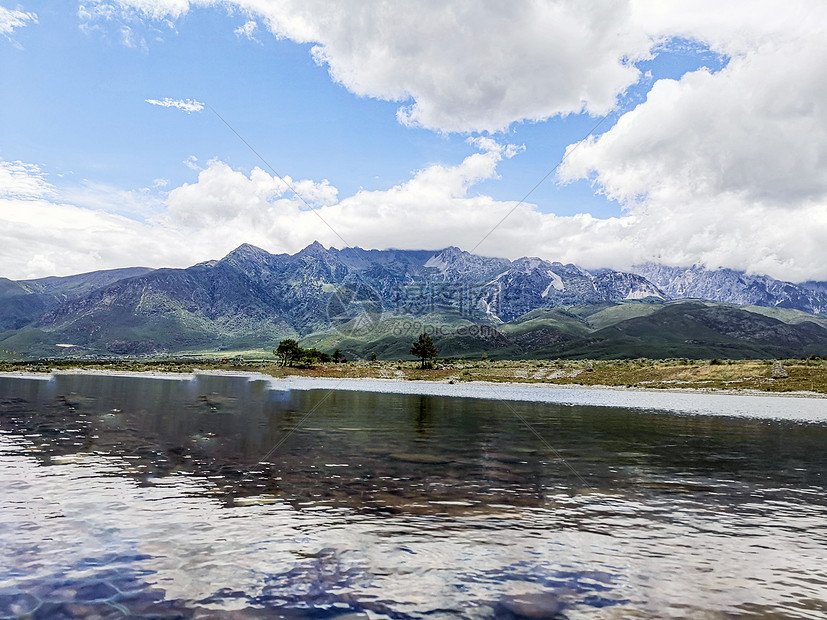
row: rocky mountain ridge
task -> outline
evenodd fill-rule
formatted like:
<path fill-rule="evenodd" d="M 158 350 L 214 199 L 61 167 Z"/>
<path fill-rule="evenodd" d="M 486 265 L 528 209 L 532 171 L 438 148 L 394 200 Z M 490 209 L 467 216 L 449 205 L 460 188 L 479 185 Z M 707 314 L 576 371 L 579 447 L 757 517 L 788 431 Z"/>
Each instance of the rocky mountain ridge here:
<path fill-rule="evenodd" d="M 660 289 L 671 299 L 685 299 L 689 298 L 702 299 L 742 305 L 789 308 L 817 314 L 827 313 L 827 283 L 811 281 L 799 284 L 777 280 L 764 275 L 749 275 L 743 272 L 729 269 L 708 270 L 700 266 L 684 267 L 671 267 L 653 263 L 633 267 L 634 272 L 645 278 Z"/>
<path fill-rule="evenodd" d="M 800 285 L 723 270 L 709 272 L 696 268 L 682 269 L 646 264 L 629 273 L 607 269 L 591 270 L 529 256 L 515 260 L 478 256 L 453 247 L 438 251 L 329 249 L 316 242 L 294 254 L 274 254 L 245 243 L 221 259 L 204 262 L 185 269 L 124 269 L 23 281 L 0 279 L 0 349 L 46 350 L 50 347 L 74 345 L 93 351 L 116 354 L 225 348 L 257 347 L 284 337 L 297 337 L 338 328 L 367 315 L 368 326 L 392 316 L 424 317 L 438 315 L 452 321 L 501 326 L 533 312 L 579 306 L 597 306 L 636 302 L 661 305 L 671 299 L 694 298 L 820 313 L 827 310 L 827 284 L 815 282 Z M 543 325 L 542 331 L 515 336 L 513 343 L 558 344 L 573 336 Z M 803 336 L 774 331 L 796 344 Z M 508 339 L 498 332 L 488 334 L 503 346 Z"/>

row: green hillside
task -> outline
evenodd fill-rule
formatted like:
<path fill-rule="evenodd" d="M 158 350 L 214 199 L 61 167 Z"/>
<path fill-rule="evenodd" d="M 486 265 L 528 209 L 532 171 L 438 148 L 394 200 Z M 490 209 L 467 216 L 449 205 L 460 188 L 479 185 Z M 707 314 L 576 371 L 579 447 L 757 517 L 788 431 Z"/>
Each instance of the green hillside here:
<path fill-rule="evenodd" d="M 719 303 L 693 301 L 660 303 L 627 302 L 534 310 L 508 323 L 478 323 L 454 314 L 434 313 L 422 316 L 365 314 L 300 338 L 300 345 L 330 352 L 340 348 L 350 360 L 369 359 L 374 354 L 381 360 L 411 359 L 410 344 L 423 332 L 430 334 L 442 358 L 464 358 L 521 359 L 726 358 L 730 359 L 827 356 L 827 320 L 794 310 L 741 308 Z M 66 357 L 151 356 L 211 351 L 272 351 L 281 339 L 297 335 L 275 317 L 232 312 L 232 308 L 216 309 L 209 314 L 186 305 L 186 301 L 163 295 L 144 295 L 124 305 L 97 304 L 84 313 L 50 327 L 36 327 L 0 332 L 0 360 Z"/>
<path fill-rule="evenodd" d="M 641 303 L 632 302 L 628 303 L 620 303 L 604 307 L 592 314 L 585 317 L 585 320 L 592 329 L 597 330 L 608 327 L 629 319 L 650 315 L 663 307 L 663 304 Z"/>
<path fill-rule="evenodd" d="M 827 329 L 827 316 L 811 314 L 800 310 L 784 308 L 773 308 L 757 306 L 744 306 L 742 309 L 758 314 L 774 318 L 790 324 L 800 324 L 806 322 L 811 322 Z"/>

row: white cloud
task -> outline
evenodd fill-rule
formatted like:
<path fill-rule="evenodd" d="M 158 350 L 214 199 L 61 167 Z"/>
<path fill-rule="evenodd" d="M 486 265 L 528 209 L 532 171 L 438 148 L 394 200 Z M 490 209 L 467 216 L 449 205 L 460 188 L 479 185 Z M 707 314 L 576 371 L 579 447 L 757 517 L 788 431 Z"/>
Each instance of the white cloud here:
<path fill-rule="evenodd" d="M 617 97 L 640 78 L 633 61 L 648 57 L 652 41 L 633 21 L 628 1 L 608 4 L 599 0 L 555 0 L 527 3 L 474 3 L 438 0 L 413 3 L 389 3 L 378 0 L 344 3 L 321 0 L 228 0 L 221 5 L 241 9 L 245 14 L 259 19 L 275 36 L 313 45 L 312 54 L 316 62 L 327 67 L 332 78 L 357 95 L 402 102 L 397 118 L 403 123 L 443 131 L 498 131 L 519 120 L 538 121 L 557 115 L 585 111 L 600 115 L 614 107 Z M 116 3 L 96 3 L 130 15 L 136 13 L 155 20 L 175 20 L 193 7 L 217 4 L 206 0 L 121 0 Z M 253 21 L 237 30 L 246 34 Z"/>
<path fill-rule="evenodd" d="M 290 2 L 287 10 L 265 12 L 271 32 L 297 41 L 318 43 L 311 51 L 317 63 L 327 66 L 333 79 L 359 95 L 412 103 L 401 106 L 396 117 L 404 124 L 445 131 L 498 131 L 519 120 L 538 121 L 554 116 L 585 111 L 599 116 L 614 107 L 618 95 L 640 79 L 634 61 L 648 57 L 651 43 L 645 33 L 632 28 L 628 4 L 586 1 L 557 1 L 526 3 L 477 3 L 436 1 L 403 5 L 374 2 L 339 7 L 332 13 L 326 2 Z"/>
<path fill-rule="evenodd" d="M 188 113 L 203 111 L 204 107 L 204 103 L 191 99 L 178 99 L 164 98 L 163 100 L 153 99 L 146 99 L 145 101 L 150 104 L 162 107 L 179 109 Z"/>
<path fill-rule="evenodd" d="M 0 6 L 0 34 L 9 39 L 15 29 L 23 27 L 32 23 L 38 23 L 37 13 L 23 11 L 18 9 L 14 10 Z"/>
<path fill-rule="evenodd" d="M 265 239 L 273 233 L 277 239 L 282 233 L 273 229 L 281 226 L 290 227 L 288 220 L 294 218 L 300 219 L 306 208 L 305 202 L 315 207 L 336 204 L 338 191 L 326 181 L 319 183 L 307 180 L 295 181 L 288 176 L 283 179 L 271 175 L 257 167 L 248 176 L 231 168 L 225 163 L 214 159 L 199 174 L 197 183 L 183 185 L 170 191 L 167 200 L 168 208 L 166 223 L 172 227 L 183 225 L 190 230 L 206 235 L 217 232 L 217 239 L 225 235 L 232 238 L 230 245 L 234 247 L 244 242 L 243 236 L 254 235 L 256 239 Z M 297 198 L 291 187 L 302 197 Z"/>
<path fill-rule="evenodd" d="M 725 30 L 718 13 L 707 24 L 669 15 L 664 16 L 688 34 L 734 56 L 724 69 L 714 74 L 704 70 L 686 74 L 679 80 L 656 81 L 645 102 L 623 115 L 612 129 L 572 151 L 560 172 L 562 180 L 590 178 L 605 195 L 621 202 L 638 221 L 636 226 L 641 245 L 648 248 L 647 257 L 678 265 L 700 263 L 712 267 L 724 266 L 796 280 L 812 277 L 827 278 L 823 249 L 827 243 L 827 109 L 821 104 L 827 97 L 827 11 L 822 5 L 791 2 L 782 11 L 761 2 L 739 17 L 723 8 L 729 29 Z"/>
<path fill-rule="evenodd" d="M 143 192 L 116 192 L 90 183 L 59 191 L 45 183 L 38 168 L 19 163 L 2 165 L 4 187 L 15 187 L 0 198 L 0 218 L 9 224 L 0 231 L 0 273 L 3 277 L 24 278 L 141 264 L 152 266 L 186 266 L 210 258 L 220 257 L 241 243 L 250 242 L 273 251 L 295 251 L 317 239 L 327 244 L 342 246 L 340 239 L 321 222 L 319 215 L 351 243 L 369 247 L 431 247 L 474 243 L 512 205 L 483 196 L 471 196 L 469 190 L 478 182 L 495 177 L 498 162 L 512 150 L 486 139 L 474 142 L 482 151 L 471 154 L 456 166 L 433 165 L 417 172 L 409 181 L 384 191 L 362 191 L 339 202 L 336 188 L 324 181 L 284 179 L 317 209 L 312 213 L 281 180 L 257 168 L 247 175 L 218 160 L 209 161 L 195 183 L 181 185 L 165 195 L 163 212 L 136 222 L 133 212 L 153 213 L 158 199 Z M 513 225 L 519 236 L 523 231 L 522 219 L 518 217 L 511 228 L 504 229 L 502 240 L 513 242 Z M 130 217 L 109 212 L 117 206 Z M 522 239 L 511 248 L 528 247 Z M 529 207 L 521 207 L 522 211 L 531 214 Z"/>
<path fill-rule="evenodd" d="M 0 199 L 0 218 L 9 226 L 0 235 L 0 273 L 5 277 L 19 279 L 57 274 L 65 275 L 112 267 L 133 266 L 148 263 L 152 266 L 167 264 L 184 264 L 189 258 L 181 247 L 181 239 L 176 235 L 169 235 L 167 231 L 136 222 L 127 218 L 64 203 L 42 200 Z"/>
<path fill-rule="evenodd" d="M 255 33 L 258 27 L 257 22 L 253 20 L 249 20 L 234 30 L 234 34 L 240 37 L 244 37 L 252 41 L 258 42 L 255 36 Z"/>
<path fill-rule="evenodd" d="M 19 279 L 52 275 L 65 275 L 112 267 L 128 266 L 151 262 L 151 266 L 167 264 L 185 264 L 189 259 L 178 233 L 101 210 L 92 205 L 70 205 L 55 188 L 48 184 L 35 166 L 0 161 L 0 186 L 6 190 L 0 193 L 0 220 L 5 224 L 0 230 L 0 277 Z"/>
<path fill-rule="evenodd" d="M 275 249 L 294 223 L 301 230 L 294 240 L 311 242 L 314 230 L 308 217 L 316 218 L 281 180 L 257 169 L 248 175 L 235 171 L 221 161 L 210 161 L 200 173 L 197 183 L 177 187 L 167 194 L 157 187 L 138 190 L 124 190 L 86 180 L 78 186 L 56 188 L 47 182 L 37 166 L 0 160 L 0 249 L 0 276 L 16 279 L 77 273 L 101 269 L 139 265 L 154 267 L 185 267 L 210 258 L 218 258 L 245 241 Z M 337 189 L 325 182 L 284 178 L 310 205 L 321 206 L 337 203 Z"/>
<path fill-rule="evenodd" d="M 562 180 L 590 178 L 598 189 L 627 208 L 622 217 L 601 220 L 587 215 L 555 217 L 523 204 L 479 249 L 482 253 L 511 256 L 533 254 L 590 266 L 624 266 L 645 259 L 739 268 L 791 279 L 827 278 L 827 110 L 822 103 L 827 99 L 827 4 L 805 0 L 736 2 L 637 0 L 616 3 L 560 1 L 508 4 L 440 1 L 402 4 L 367 0 L 357 3 L 332 3 L 319 0 L 121 0 L 82 4 L 84 19 L 111 20 L 123 14 L 172 23 L 193 7 L 212 5 L 238 9 L 277 36 L 312 45 L 314 59 L 328 68 L 331 76 L 355 94 L 400 102 L 399 121 L 443 131 L 500 130 L 515 122 L 577 112 L 604 113 L 641 76 L 633 61 L 652 55 L 666 39 L 681 37 L 706 45 L 731 59 L 719 72 L 698 71 L 654 84 L 645 102 L 626 114 L 602 136 L 581 145 L 561 169 Z M 297 191 L 314 199 L 320 213 L 349 242 L 367 247 L 439 247 L 451 244 L 471 247 L 513 206 L 469 191 L 480 181 L 496 178 L 498 162 L 520 150 L 485 138 L 472 143 L 480 150 L 454 166 L 429 166 L 396 187 L 342 198 L 325 182 L 296 181 Z M 199 180 L 170 191 L 165 216 L 152 225 L 171 238 L 188 240 L 177 256 L 201 260 L 247 240 L 272 250 L 295 250 L 316 238 L 329 245 L 339 240 L 275 178 L 258 168 L 247 175 L 215 160 L 200 171 Z M 34 197 L 45 201 L 42 174 L 19 163 L 15 186 L 24 188 L 6 200 Z M 150 102 L 181 109 L 199 102 L 165 99 Z"/>
<path fill-rule="evenodd" d="M 18 279 L 85 272 L 104 268 L 128 266 L 149 263 L 154 267 L 169 264 L 183 265 L 190 261 L 191 255 L 183 246 L 181 233 L 107 211 L 113 209 L 132 210 L 137 213 L 147 213 L 158 207 L 158 200 L 144 192 L 116 191 L 112 188 L 88 183 L 82 187 L 59 190 L 46 181 L 42 172 L 35 165 L 0 160 L 0 220 L 4 225 L 0 229 L 0 276 Z"/>
<path fill-rule="evenodd" d="M 455 166 L 432 165 L 414 173 L 410 180 L 385 190 L 364 191 L 336 202 L 336 190 L 325 183 L 291 182 L 306 198 L 312 191 L 324 197 L 313 214 L 274 177 L 256 167 L 249 176 L 213 159 L 199 175 L 198 181 L 172 190 L 168 197 L 169 210 L 164 221 L 167 228 L 185 228 L 193 241 L 204 244 L 200 247 L 213 249 L 203 256 L 219 256 L 245 241 L 275 252 L 295 252 L 315 240 L 342 248 L 343 242 L 368 248 L 440 249 L 452 244 L 472 248 L 516 203 L 498 201 L 472 191 L 476 184 L 497 177 L 497 166 L 503 158 L 512 156 L 520 149 L 482 137 L 468 142 L 480 149 Z M 515 258 L 528 254 L 578 262 L 592 268 L 624 260 L 630 265 L 637 256 L 628 256 L 628 238 L 633 218 L 600 220 L 587 215 L 564 217 L 541 213 L 530 205 L 523 205 L 477 250 L 481 253 Z"/>
<path fill-rule="evenodd" d="M 111 35 L 125 47 L 139 50 L 145 53 L 149 52 L 149 42 L 162 42 L 166 32 L 175 32 L 175 20 L 189 9 L 189 1 L 177 2 L 173 0 L 165 0 L 159 3 L 141 0 L 89 0 L 78 4 L 79 29 L 87 34 L 96 33 L 105 38 Z M 211 2 L 204 2 L 205 6 Z"/>
<path fill-rule="evenodd" d="M 790 0 L 780 3 L 776 0 L 731 0 L 727 2 L 716 0 L 695 0 L 688 2 L 677 0 L 632 0 L 633 19 L 636 25 L 657 40 L 678 37 L 707 43 L 713 50 L 728 56 L 741 56 L 781 41 L 792 41 L 822 28 L 827 14 L 827 4 L 808 0 Z"/>
<path fill-rule="evenodd" d="M 198 164 L 198 159 L 194 155 L 190 155 L 182 162 L 186 167 L 192 170 L 197 172 L 203 170 Z"/>
<path fill-rule="evenodd" d="M 120 41 L 125 46 L 132 49 L 139 49 L 145 52 L 148 52 L 148 46 L 145 38 L 135 33 L 134 29 L 126 25 L 122 25 L 120 29 Z"/>
<path fill-rule="evenodd" d="M 188 11 L 191 6 L 205 6 L 218 3 L 208 0 L 90 0 L 79 3 L 79 16 L 84 20 L 104 19 L 111 20 L 119 15 L 129 17 L 136 14 L 156 21 L 169 20 L 176 20 Z"/>
<path fill-rule="evenodd" d="M 342 248 L 342 241 L 367 248 L 439 249 L 453 244 L 472 249 L 514 205 L 474 192 L 475 185 L 497 177 L 498 164 L 515 150 L 486 138 L 469 141 L 479 149 L 455 165 L 432 165 L 415 172 L 408 181 L 385 190 L 361 191 L 340 200 L 336 188 L 324 181 L 286 179 L 317 211 L 311 212 L 279 179 L 256 167 L 248 175 L 216 159 L 208 162 L 194 183 L 185 184 L 159 196 L 143 191 L 113 193 L 109 203 L 88 187 L 57 192 L 44 183 L 38 169 L 17 163 L 0 169 L 14 168 L 20 192 L 0 198 L 0 219 L 11 223 L 0 234 L 0 276 L 21 278 L 133 265 L 184 267 L 210 258 L 219 258 L 242 243 L 252 243 L 273 252 L 294 252 L 315 240 Z M 777 207 L 743 204 L 734 193 L 731 202 L 695 203 L 691 209 L 666 210 L 645 204 L 636 205 L 623 217 L 600 219 L 584 214 L 567 217 L 541 213 L 534 205 L 522 204 L 475 250 L 480 254 L 511 257 L 534 255 L 593 268 L 608 266 L 624 269 L 639 261 L 657 257 L 678 264 L 696 263 L 701 256 L 707 264 L 748 268 L 777 277 L 797 279 L 827 279 L 822 249 L 827 246 L 827 211 L 821 203 L 808 203 L 791 218 Z M 114 203 L 133 200 L 130 210 L 154 214 L 141 221 L 109 212 Z"/>
<path fill-rule="evenodd" d="M 780 5 L 776 0 L 745 0 L 722 3 L 717 0 L 698 0 L 692 3 L 663 0 L 626 0 L 610 3 L 594 0 L 554 0 L 526 3 L 470 3 L 458 0 L 431 0 L 415 3 L 389 3 L 377 0 L 348 3 L 325 0 L 96 0 L 81 6 L 87 19 L 137 16 L 171 23 L 192 9 L 219 5 L 259 19 L 275 36 L 310 45 L 315 61 L 328 67 L 331 77 L 355 94 L 404 103 L 397 116 L 401 122 L 442 131 L 499 131 L 520 120 L 535 121 L 585 111 L 598 116 L 614 108 L 618 97 L 642 77 L 634 62 L 653 57 L 662 41 L 677 37 L 698 41 L 727 56 L 740 56 L 821 31 L 827 17 L 827 4 L 803 0 L 791 0 Z M 234 32 L 249 36 L 258 25 L 252 18 Z"/>
<path fill-rule="evenodd" d="M 19 161 L 9 162 L 0 160 L 0 199 L 19 198 L 27 199 L 51 196 L 54 191 L 51 185 L 45 180 L 45 176 L 36 165 L 28 164 Z"/>

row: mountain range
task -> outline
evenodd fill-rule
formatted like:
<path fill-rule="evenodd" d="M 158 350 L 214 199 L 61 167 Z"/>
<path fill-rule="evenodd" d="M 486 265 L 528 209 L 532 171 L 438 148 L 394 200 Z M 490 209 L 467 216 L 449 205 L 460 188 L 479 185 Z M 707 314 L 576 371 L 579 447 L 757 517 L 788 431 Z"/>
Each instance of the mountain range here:
<path fill-rule="evenodd" d="M 453 246 L 440 251 L 328 249 L 316 242 L 294 254 L 273 254 L 245 243 L 223 258 L 182 269 L 127 268 L 69 276 L 16 281 L 0 278 L 0 358 L 174 354 L 183 352 L 269 350 L 285 337 L 296 337 L 309 346 L 341 348 L 352 357 L 377 356 L 394 359 L 407 355 L 410 343 L 422 330 L 431 330 L 442 355 L 475 355 L 484 352 L 504 357 L 768 357 L 827 353 L 827 282 L 795 284 L 726 269 L 678 268 L 648 263 L 625 272 L 608 269 L 591 270 L 533 257 L 511 260 L 474 255 Z"/>

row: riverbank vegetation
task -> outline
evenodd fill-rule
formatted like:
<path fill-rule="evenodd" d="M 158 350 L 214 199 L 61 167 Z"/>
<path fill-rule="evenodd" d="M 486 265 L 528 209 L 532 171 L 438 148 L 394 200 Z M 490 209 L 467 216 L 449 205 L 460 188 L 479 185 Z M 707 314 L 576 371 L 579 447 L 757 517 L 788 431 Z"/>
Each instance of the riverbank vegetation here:
<path fill-rule="evenodd" d="M 564 384 L 660 389 L 757 390 L 771 392 L 807 391 L 827 394 L 827 361 L 817 357 L 779 360 L 788 376 L 784 378 L 773 378 L 773 360 L 704 360 L 670 359 L 662 360 L 640 359 L 601 361 L 575 360 L 537 360 L 503 361 L 454 359 L 437 361 L 431 369 L 422 369 L 419 361 L 365 361 L 341 363 L 320 363 L 306 368 L 286 367 L 272 357 L 258 359 L 238 356 L 231 358 L 206 357 L 157 359 L 47 360 L 28 362 L 0 362 L 0 371 L 42 372 L 74 368 L 109 371 L 191 372 L 195 369 L 258 372 L 278 377 L 295 376 L 342 378 L 370 378 L 404 380 L 427 380 L 459 383 L 471 381 Z"/>

